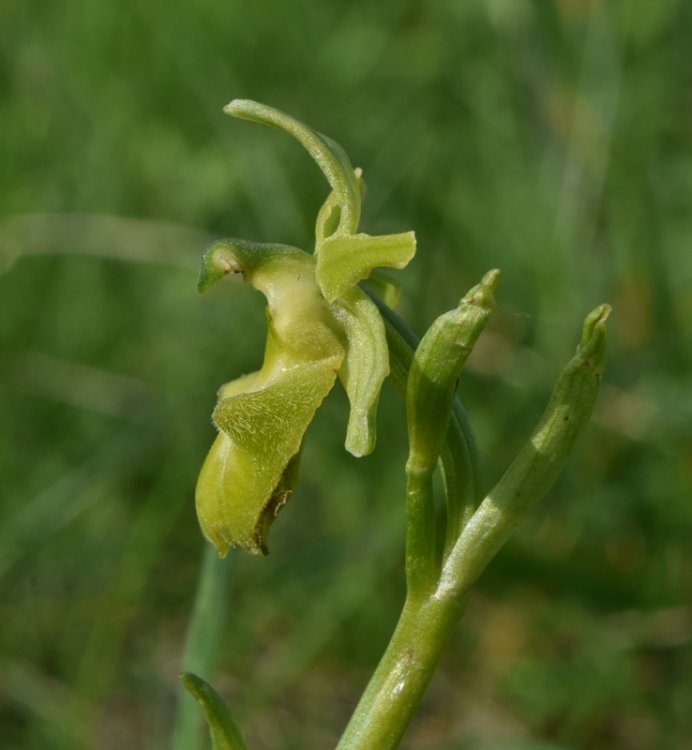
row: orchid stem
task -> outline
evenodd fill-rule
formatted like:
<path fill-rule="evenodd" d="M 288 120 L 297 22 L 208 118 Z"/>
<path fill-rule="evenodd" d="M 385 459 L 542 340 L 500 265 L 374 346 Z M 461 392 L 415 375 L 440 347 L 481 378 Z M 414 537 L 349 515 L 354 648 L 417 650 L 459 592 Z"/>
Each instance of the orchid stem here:
<path fill-rule="evenodd" d="M 228 584 L 232 567 L 230 556 L 222 560 L 211 543 L 205 543 L 193 611 L 187 634 L 181 667 L 181 671 L 202 675 L 210 681 L 215 677 L 219 664 L 219 653 L 228 615 Z M 178 691 L 178 706 L 171 750 L 200 750 L 203 736 L 202 731 L 204 719 L 195 700 L 181 684 Z"/>

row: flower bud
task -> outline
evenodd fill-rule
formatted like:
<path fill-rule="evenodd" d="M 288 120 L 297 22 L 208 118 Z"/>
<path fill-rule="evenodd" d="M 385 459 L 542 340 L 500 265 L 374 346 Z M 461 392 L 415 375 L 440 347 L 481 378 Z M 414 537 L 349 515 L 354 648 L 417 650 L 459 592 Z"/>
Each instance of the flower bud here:
<path fill-rule="evenodd" d="M 409 472 L 432 472 L 439 456 L 446 435 L 459 373 L 494 308 L 493 292 L 499 280 L 499 270 L 492 270 L 486 274 L 480 284 L 472 288 L 455 309 L 444 314 L 435 321 L 423 337 L 415 353 L 408 378 L 406 395 L 410 454 L 407 467 Z"/>
<path fill-rule="evenodd" d="M 536 428 L 503 476 L 482 502 L 462 532 L 446 563 L 440 585 L 440 593 L 453 588 L 457 594 L 468 589 L 532 507 L 541 500 L 554 483 L 564 467 L 576 439 L 590 419 L 599 390 L 601 377 L 604 367 L 606 334 L 605 323 L 612 309 L 607 305 L 601 305 L 588 315 L 584 323 L 582 337 L 576 353 L 560 375 L 545 411 Z"/>

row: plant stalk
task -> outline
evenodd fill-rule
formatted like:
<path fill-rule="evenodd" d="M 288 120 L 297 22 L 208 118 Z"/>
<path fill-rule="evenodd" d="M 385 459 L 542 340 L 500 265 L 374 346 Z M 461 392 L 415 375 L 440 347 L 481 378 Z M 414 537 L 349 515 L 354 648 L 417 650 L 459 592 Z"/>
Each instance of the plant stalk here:
<path fill-rule="evenodd" d="M 202 675 L 210 681 L 214 678 L 218 669 L 219 655 L 223 632 L 226 626 L 228 607 L 228 582 L 231 569 L 230 558 L 221 559 L 212 544 L 205 542 L 202 564 L 199 576 L 196 595 L 182 659 L 181 671 Z M 195 700 L 181 684 L 178 693 L 178 698 L 172 745 L 172 750 L 199 750 L 202 738 L 203 716 Z"/>
<path fill-rule="evenodd" d="M 444 648 L 461 615 L 463 607 L 457 598 L 433 596 L 423 600 L 408 598 L 389 644 L 338 745 L 336 750 L 394 750 L 398 745 L 429 683 Z"/>

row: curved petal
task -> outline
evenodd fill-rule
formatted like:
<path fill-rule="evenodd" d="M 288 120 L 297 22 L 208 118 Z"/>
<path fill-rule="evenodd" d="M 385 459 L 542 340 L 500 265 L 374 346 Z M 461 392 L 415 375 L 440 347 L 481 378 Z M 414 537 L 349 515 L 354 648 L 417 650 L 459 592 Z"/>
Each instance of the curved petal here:
<path fill-rule="evenodd" d="M 352 233 L 357 231 L 360 215 L 360 193 L 356 176 L 349 159 L 342 147 L 332 139 L 312 129 L 295 118 L 269 106 L 251 100 L 235 99 L 224 108 L 224 112 L 232 116 L 274 126 L 287 132 L 299 141 L 309 153 L 325 175 L 336 197 L 340 210 L 339 227 L 341 231 Z"/>
<path fill-rule="evenodd" d="M 374 449 L 376 440 L 376 412 L 382 383 L 389 373 L 389 355 L 384 324 L 376 306 L 359 288 L 353 287 L 330 307 L 334 316 L 340 323 L 346 336 L 346 354 L 339 375 L 348 396 L 351 405 L 345 448 L 355 456 L 367 455 Z"/>
<path fill-rule="evenodd" d="M 319 254 L 323 242 L 338 231 L 341 217 L 341 210 L 338 198 L 335 192 L 331 191 L 325 200 L 318 213 L 315 226 L 315 255 Z M 364 196 L 366 187 L 361 168 L 355 168 L 354 174 L 359 190 L 359 195 L 361 202 Z"/>

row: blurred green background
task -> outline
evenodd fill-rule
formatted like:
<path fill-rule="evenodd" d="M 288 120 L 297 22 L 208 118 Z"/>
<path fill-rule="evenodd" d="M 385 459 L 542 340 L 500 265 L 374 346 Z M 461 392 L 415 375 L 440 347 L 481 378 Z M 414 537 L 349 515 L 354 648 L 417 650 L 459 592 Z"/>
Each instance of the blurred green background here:
<path fill-rule="evenodd" d="M 323 2 L 216 2 L 3 0 L 0 6 L 0 485 L 0 744 L 4 750 L 168 747 L 182 647 L 203 546 L 192 506 L 195 478 L 214 433 L 209 418 L 219 384 L 260 365 L 264 332 L 261 297 L 239 283 L 222 284 L 200 299 L 194 289 L 197 260 L 210 237 L 233 236 L 311 247 L 314 216 L 328 188 L 303 150 L 282 133 L 224 117 L 221 107 L 234 96 L 258 99 L 290 112 L 341 143 L 369 181 L 362 228 L 372 233 L 417 230 L 419 255 L 403 274 L 402 316 L 420 333 L 491 266 L 503 269 L 498 309 L 461 381 L 461 396 L 477 428 L 488 486 L 499 477 L 542 411 L 553 380 L 573 351 L 584 314 L 604 300 L 613 303 L 608 366 L 596 415 L 560 482 L 483 577 L 403 745 L 407 750 L 687 748 L 692 731 L 692 571 L 689 552 L 692 527 L 692 253 L 692 6 L 684 0 L 542 0 Z M 377 452 L 357 461 L 343 451 L 347 399 L 335 389 L 308 433 L 300 489 L 273 528 L 269 558 L 232 557 L 230 612 L 219 675 L 207 675 L 234 707 L 254 748 L 296 749 L 332 747 L 392 629 L 402 598 L 404 420 L 399 396 L 388 386 L 382 396 Z"/>

